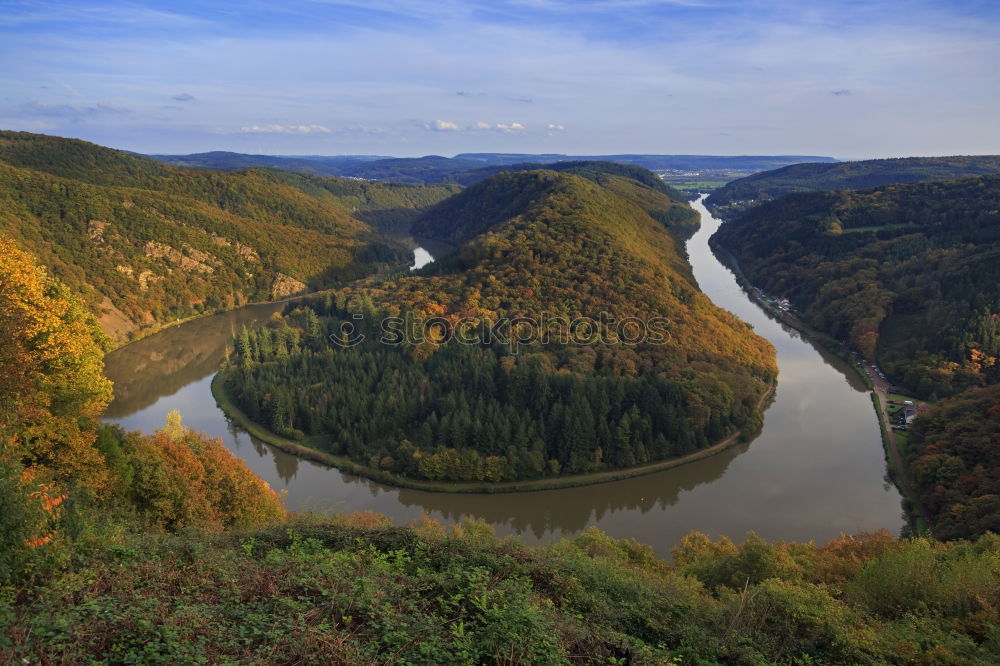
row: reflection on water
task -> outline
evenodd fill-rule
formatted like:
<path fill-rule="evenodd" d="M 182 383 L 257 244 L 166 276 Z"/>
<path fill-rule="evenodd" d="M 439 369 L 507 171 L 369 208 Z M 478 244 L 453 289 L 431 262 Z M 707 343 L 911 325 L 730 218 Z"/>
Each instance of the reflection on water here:
<path fill-rule="evenodd" d="M 430 252 L 422 247 L 418 247 L 414 249 L 414 263 L 410 270 L 416 270 L 434 261 L 434 259 Z"/>
<path fill-rule="evenodd" d="M 266 321 L 271 314 L 282 310 L 283 304 L 265 304 L 245 307 L 234 311 L 194 320 L 164 330 L 115 351 L 105 358 L 106 372 L 115 384 L 115 398 L 105 415 L 110 421 L 129 415 L 152 405 L 160 398 L 174 393 L 195 381 L 217 371 L 234 334 L 245 326 L 253 326 Z"/>
<path fill-rule="evenodd" d="M 285 454 L 253 438 L 232 425 L 216 407 L 209 384 L 232 333 L 244 324 L 266 320 L 280 305 L 259 306 L 183 324 L 112 353 L 107 360 L 108 374 L 116 383 L 116 398 L 107 416 L 127 429 L 150 431 L 161 426 L 169 409 L 180 409 L 186 425 L 219 437 L 275 489 L 287 491 L 287 505 L 296 510 L 338 511 L 375 510 L 403 523 L 424 515 L 450 522 L 472 514 L 494 525 L 500 534 L 518 533 L 529 543 L 542 543 L 575 534 L 593 524 L 614 536 L 650 542 L 662 555 L 691 529 L 738 538 L 751 529 L 768 538 L 826 540 L 840 533 L 886 528 L 896 532 L 903 524 L 899 493 L 883 479 L 885 468 L 877 422 L 861 381 L 839 359 L 820 352 L 793 330 L 772 319 L 751 302 L 708 248 L 707 239 L 718 225 L 698 203 L 705 224 L 687 246 L 698 284 L 717 304 L 739 315 L 776 346 L 780 371 L 775 400 L 767 412 L 762 433 L 756 440 L 682 467 L 624 481 L 571 489 L 499 495 L 442 494 L 389 487 Z"/>

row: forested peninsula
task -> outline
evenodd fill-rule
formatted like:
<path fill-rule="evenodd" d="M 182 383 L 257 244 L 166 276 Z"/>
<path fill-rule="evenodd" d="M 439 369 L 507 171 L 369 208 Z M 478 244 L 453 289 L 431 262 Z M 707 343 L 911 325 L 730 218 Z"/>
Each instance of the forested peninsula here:
<path fill-rule="evenodd" d="M 372 279 L 290 305 L 271 326 L 239 334 L 224 375 L 224 390 L 247 416 L 276 433 L 389 474 L 432 481 L 496 482 L 576 475 L 627 468 L 690 454 L 741 432 L 748 438 L 760 427 L 760 401 L 776 378 L 772 346 L 699 292 L 678 239 L 688 232 L 692 213 L 681 194 L 628 177 L 624 169 L 591 164 L 564 173 L 542 170 L 498 174 L 427 210 L 413 225 L 417 233 L 459 244 L 455 251 L 415 274 Z M 410 327 L 386 343 L 383 321 L 395 317 Z M 338 344 L 346 327 L 362 342 Z M 557 332 L 546 340 L 532 333 Z"/>

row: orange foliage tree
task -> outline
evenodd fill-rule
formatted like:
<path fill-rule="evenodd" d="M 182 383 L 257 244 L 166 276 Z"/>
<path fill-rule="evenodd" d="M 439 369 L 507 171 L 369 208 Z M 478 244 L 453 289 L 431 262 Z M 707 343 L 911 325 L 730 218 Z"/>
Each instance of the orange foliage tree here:
<path fill-rule="evenodd" d="M 216 438 L 211 438 L 181 426 L 179 414 L 173 413 L 168 417 L 167 427 L 151 436 L 128 435 L 126 444 L 131 458 L 131 500 L 153 522 L 167 529 L 194 527 L 211 530 L 258 526 L 282 519 L 285 513 L 280 497 L 262 480 L 252 472 Z"/>

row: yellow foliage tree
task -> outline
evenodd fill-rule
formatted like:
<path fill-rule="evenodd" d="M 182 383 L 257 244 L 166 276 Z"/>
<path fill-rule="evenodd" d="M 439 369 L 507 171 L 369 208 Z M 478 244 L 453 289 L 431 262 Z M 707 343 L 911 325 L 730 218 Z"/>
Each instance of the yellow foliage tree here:
<path fill-rule="evenodd" d="M 75 479 L 94 489 L 100 489 L 106 481 L 106 471 L 102 457 L 94 446 L 96 419 L 112 397 L 111 383 L 103 375 L 103 338 L 93 318 L 59 281 L 46 274 L 31 255 L 17 248 L 10 238 L 0 236 L 0 435 L 16 436 L 23 445 L 23 465 L 35 473 L 61 484 Z"/>

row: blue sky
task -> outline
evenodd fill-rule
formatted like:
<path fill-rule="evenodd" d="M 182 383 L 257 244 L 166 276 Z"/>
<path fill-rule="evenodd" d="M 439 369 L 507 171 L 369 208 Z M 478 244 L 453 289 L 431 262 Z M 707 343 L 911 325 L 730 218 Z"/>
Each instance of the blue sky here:
<path fill-rule="evenodd" d="M 1000 153 L 1000 3 L 990 1 L 594 0 L 382 0 L 105 2 L 0 0 L 0 127 L 76 137 L 127 150 L 174 153 L 226 150 L 275 154 L 450 155 L 464 151 L 593 153 L 818 154 L 845 157 Z"/>

